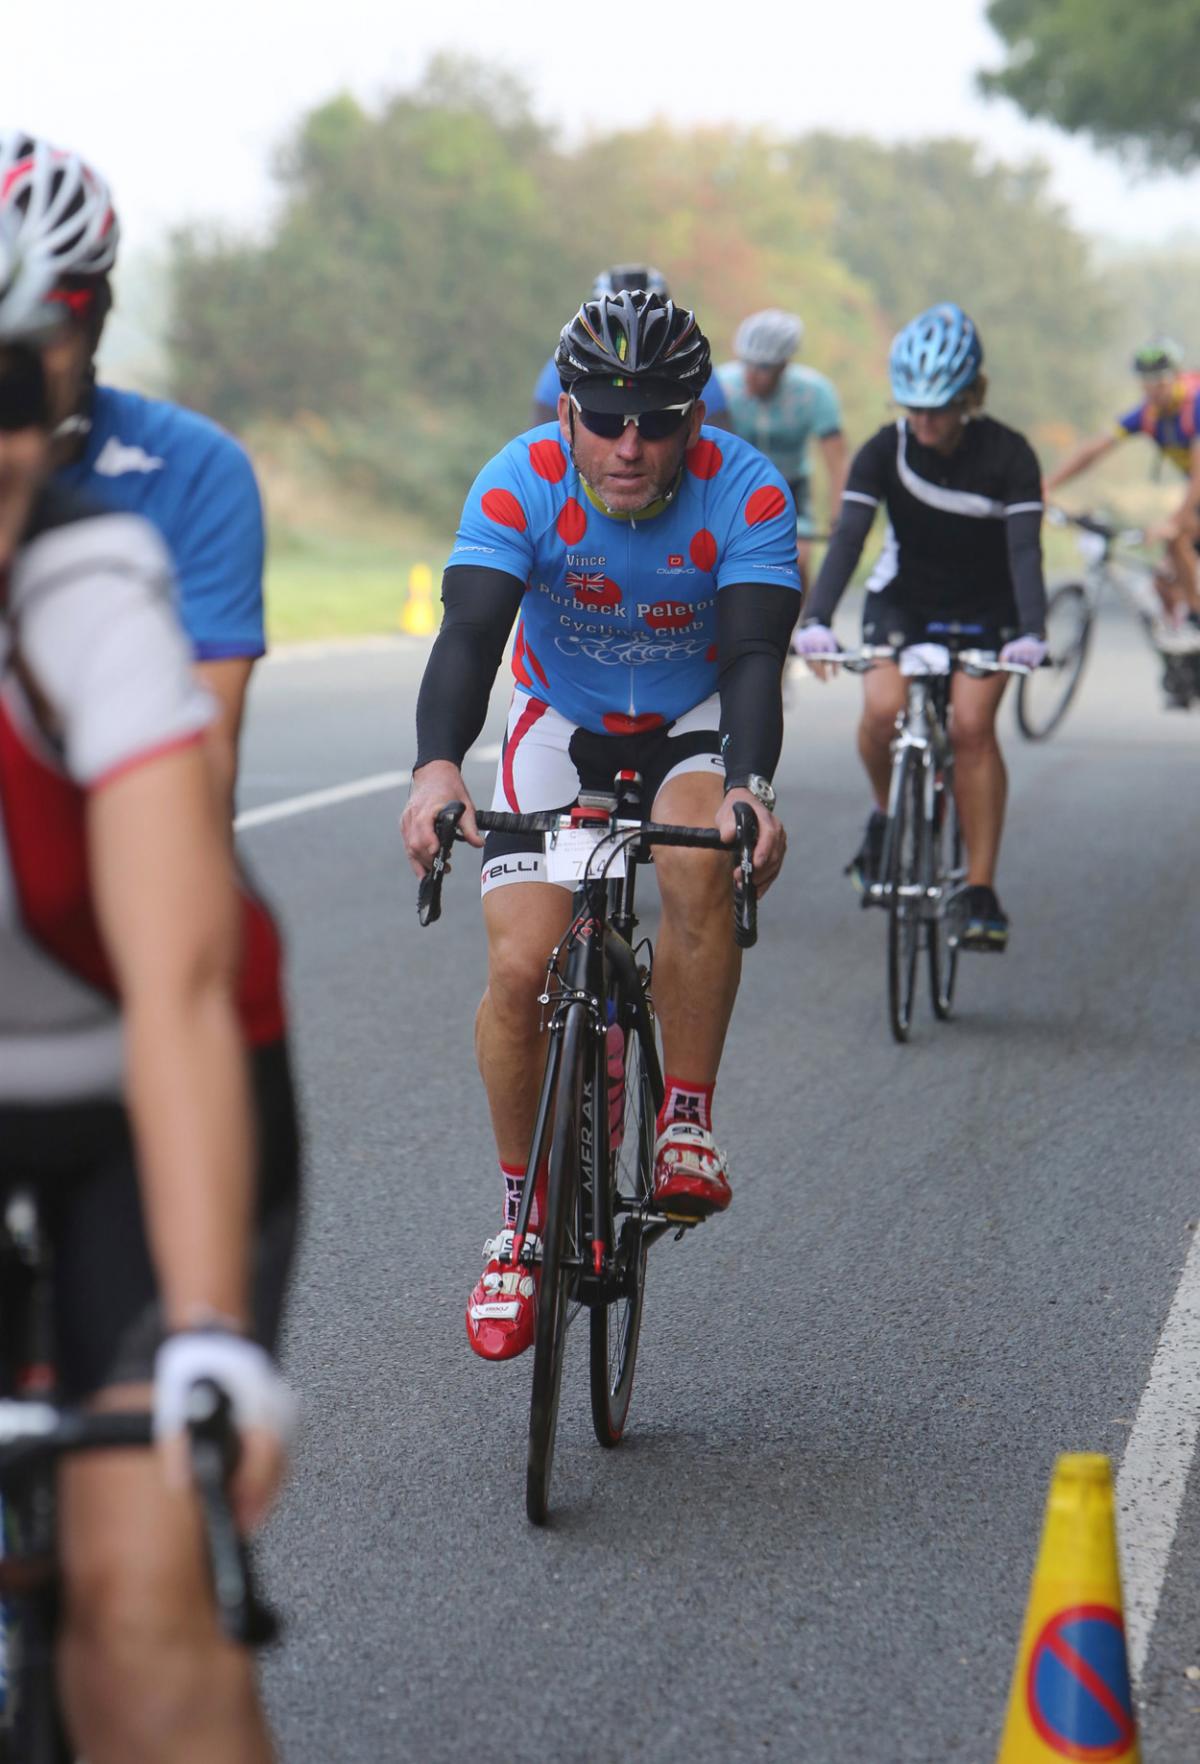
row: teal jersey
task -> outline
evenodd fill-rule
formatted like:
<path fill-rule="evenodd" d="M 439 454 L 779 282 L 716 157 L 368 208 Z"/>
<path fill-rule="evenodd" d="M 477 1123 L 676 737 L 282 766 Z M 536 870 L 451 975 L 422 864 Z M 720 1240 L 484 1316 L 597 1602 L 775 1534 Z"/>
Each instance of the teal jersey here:
<path fill-rule="evenodd" d="M 716 372 L 727 398 L 734 431 L 762 451 L 790 485 L 807 481 L 810 470 L 808 451 L 810 438 L 824 439 L 841 431 L 841 410 L 833 383 L 813 369 L 793 363 L 786 366 L 774 396 L 766 401 L 747 394 L 742 363 L 735 361 L 721 365 Z"/>

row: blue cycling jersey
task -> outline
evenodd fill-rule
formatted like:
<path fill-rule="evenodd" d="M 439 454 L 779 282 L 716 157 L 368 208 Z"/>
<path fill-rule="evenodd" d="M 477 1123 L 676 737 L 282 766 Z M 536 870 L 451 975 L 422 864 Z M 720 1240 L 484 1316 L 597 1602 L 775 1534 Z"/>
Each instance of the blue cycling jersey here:
<path fill-rule="evenodd" d="M 262 585 L 264 542 L 262 507 L 253 468 L 242 446 L 213 422 L 177 405 L 109 387 L 95 389 L 90 430 L 83 455 L 57 473 L 58 481 L 103 507 L 142 515 L 158 529 L 171 553 L 178 582 L 180 616 L 198 660 L 260 656 L 265 650 Z"/>
<path fill-rule="evenodd" d="M 535 385 L 533 396 L 533 403 L 555 408 L 562 388 L 554 358 L 552 355 L 544 366 Z M 708 416 L 726 412 L 728 408 L 728 398 L 715 370 L 710 376 L 701 394 Z"/>
<path fill-rule="evenodd" d="M 730 433 L 705 428 L 688 454 L 674 496 L 658 512 L 635 519 L 607 514 L 592 501 L 553 424 L 544 424 L 511 441 L 481 472 L 469 494 L 448 566 L 498 569 L 526 584 L 511 660 L 519 686 L 574 723 L 596 733 L 631 734 L 673 721 L 717 691 L 716 606 L 718 591 L 735 584 L 773 583 L 799 592 L 793 499 L 782 477 L 757 449 Z"/>

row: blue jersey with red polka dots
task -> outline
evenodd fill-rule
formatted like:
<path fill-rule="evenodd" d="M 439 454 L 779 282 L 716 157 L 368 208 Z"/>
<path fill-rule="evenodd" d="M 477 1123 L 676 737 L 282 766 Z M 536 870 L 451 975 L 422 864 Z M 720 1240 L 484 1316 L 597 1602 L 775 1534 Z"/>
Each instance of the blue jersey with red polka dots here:
<path fill-rule="evenodd" d="M 704 428 L 688 453 L 675 496 L 647 519 L 608 515 L 592 502 L 554 424 L 546 424 L 513 440 L 484 468 L 470 491 L 448 566 L 496 568 L 526 584 L 511 662 L 519 686 L 590 732 L 624 734 L 661 726 L 691 710 L 717 690 L 716 604 L 718 592 L 738 584 L 773 583 L 799 593 L 793 499 L 783 478 L 755 447 L 728 432 Z"/>

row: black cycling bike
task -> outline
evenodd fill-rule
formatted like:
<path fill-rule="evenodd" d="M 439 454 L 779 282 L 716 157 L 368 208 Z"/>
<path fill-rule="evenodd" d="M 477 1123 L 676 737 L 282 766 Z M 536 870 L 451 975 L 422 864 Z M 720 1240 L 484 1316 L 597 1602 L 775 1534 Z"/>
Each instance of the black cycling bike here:
<path fill-rule="evenodd" d="M 940 1021 L 952 1017 L 960 946 L 956 899 L 966 885 L 964 847 L 954 790 L 954 754 L 948 731 L 951 672 L 956 668 L 977 676 L 1000 672 L 1027 675 L 1028 668 L 1001 662 L 992 652 L 963 648 L 950 655 L 949 672 L 925 671 L 914 665 L 906 676 L 906 703 L 896 722 L 886 821 L 878 877 L 864 888 L 862 905 L 883 907 L 888 915 L 887 958 L 888 1020 L 894 1039 L 907 1042 L 912 1023 L 921 948 L 926 949 L 932 1009 Z M 869 646 L 850 652 L 837 651 L 809 658 L 817 663 L 835 663 L 860 674 L 881 662 L 898 660 L 900 652 L 890 646 Z"/>
<path fill-rule="evenodd" d="M 634 945 L 636 869 L 651 860 L 653 845 L 729 850 L 714 828 L 679 827 L 636 820 L 641 778 L 622 772 L 613 795 L 585 794 L 570 811 L 520 815 L 478 810 L 480 829 L 546 835 L 547 863 L 575 881 L 572 921 L 548 963 L 546 990 L 540 999 L 549 1027 L 549 1044 L 527 1169 L 548 1169 L 534 1353 L 526 1485 L 526 1514 L 539 1526 L 547 1516 L 567 1327 L 583 1308 L 589 1312 L 591 1408 L 595 1435 L 602 1446 L 615 1447 L 623 1436 L 631 1398 L 642 1315 L 648 1249 L 659 1237 L 697 1224 L 695 1217 L 665 1215 L 653 1201 L 653 1160 L 657 1115 L 664 1095 L 651 990 L 653 955 L 648 939 Z M 746 948 L 756 939 L 756 903 L 752 864 L 758 824 L 748 805 L 736 805 L 734 936 Z M 453 802 L 436 818 L 441 850 L 420 886 L 418 908 L 422 925 L 440 917 L 442 879 L 464 809 Z M 539 1278 L 529 1236 L 536 1183 L 525 1182 L 511 1255 Z M 609 1077 L 610 1025 L 624 1036 L 623 1092 Z"/>
<path fill-rule="evenodd" d="M 54 1372 L 54 1270 L 34 1189 L 20 1185 L 7 1191 L 0 1217 L 0 1349 L 5 1391 L 0 1400 L 0 1764 L 70 1764 L 75 1757 L 64 1728 L 58 1704 L 55 1665 L 57 1614 L 56 1533 L 56 1464 L 62 1454 L 151 1445 L 152 1417 L 143 1413 L 91 1413 L 59 1407 Z M 231 1640 L 256 1648 L 270 1643 L 278 1632 L 276 1617 L 257 1597 L 246 1548 L 237 1532 L 226 1493 L 238 1452 L 228 1399 L 216 1385 L 204 1380 L 193 1388 L 188 1426 L 193 1474 L 202 1508 L 214 1593 L 221 1625 Z"/>

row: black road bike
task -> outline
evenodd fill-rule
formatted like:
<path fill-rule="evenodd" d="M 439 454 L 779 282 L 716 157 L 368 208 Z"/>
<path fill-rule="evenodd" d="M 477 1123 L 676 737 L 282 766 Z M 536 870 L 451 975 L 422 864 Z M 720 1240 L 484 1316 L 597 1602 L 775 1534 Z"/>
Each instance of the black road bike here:
<path fill-rule="evenodd" d="M 660 1212 L 653 1199 L 654 1144 L 663 1091 L 651 990 L 653 958 L 649 939 L 634 944 L 636 875 L 656 845 L 727 851 L 735 861 L 734 936 L 746 948 L 757 938 L 752 859 L 758 824 L 748 805 L 736 805 L 737 839 L 731 850 L 713 828 L 679 827 L 635 820 L 640 784 L 638 774 L 618 774 L 615 794 L 586 794 L 566 813 L 511 814 L 479 810 L 476 817 L 480 829 L 546 835 L 547 865 L 575 881 L 571 924 L 548 962 L 546 988 L 540 999 L 550 1038 L 527 1167 L 532 1174 L 547 1169 L 540 1265 L 530 1243 L 536 1181 L 526 1180 L 512 1246 L 512 1260 L 539 1279 L 526 1480 L 526 1512 L 540 1526 L 547 1518 L 567 1328 L 583 1310 L 588 1312 L 591 1410 L 596 1439 L 605 1447 L 617 1446 L 624 1432 L 631 1399 L 643 1308 L 648 1250 L 659 1237 L 695 1226 L 698 1218 Z M 453 802 L 436 819 L 441 848 L 418 891 L 422 925 L 440 917 L 442 880 L 464 807 Z M 623 1035 L 623 1087 L 608 1076 L 613 1026 Z"/>
<path fill-rule="evenodd" d="M 1001 662 L 994 653 L 965 647 L 950 655 L 950 672 L 909 672 L 906 676 L 906 705 L 897 717 L 885 828 L 878 877 L 865 885 L 861 903 L 887 911 L 887 1012 L 893 1039 L 907 1043 L 912 1025 L 921 950 L 925 951 L 934 1017 L 947 1022 L 953 1014 L 960 945 L 955 903 L 966 884 L 965 852 L 954 790 L 954 755 L 949 733 L 951 673 L 957 668 L 977 677 L 999 672 L 1027 675 L 1029 669 Z M 811 658 L 861 674 L 881 662 L 898 660 L 900 652 L 891 646 L 870 646 Z"/>
<path fill-rule="evenodd" d="M 0 1398 L 0 1764 L 71 1764 L 75 1757 L 59 1709 L 55 1665 L 58 1595 L 56 1557 L 56 1465 L 63 1455 L 74 1452 L 150 1446 L 152 1435 L 151 1415 L 143 1413 L 95 1413 L 64 1408 L 59 1405 L 54 1366 L 54 1268 L 34 1188 L 22 1185 L 5 1190 L 0 1218 L 0 1355 L 4 1370 L 4 1393 Z M 224 1633 L 234 1642 L 256 1648 L 269 1644 L 278 1634 L 278 1619 L 257 1595 L 249 1557 L 230 1510 L 226 1488 L 237 1462 L 238 1445 L 228 1398 L 214 1383 L 200 1380 L 190 1395 L 188 1431 L 193 1475 L 201 1505 L 215 1601 Z"/>

